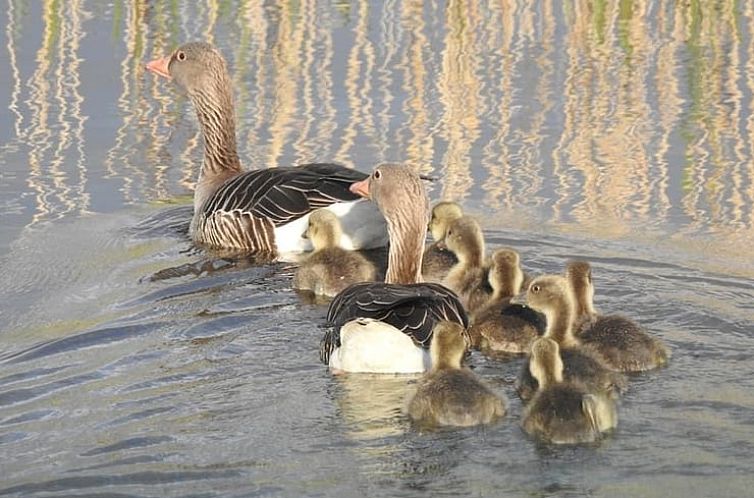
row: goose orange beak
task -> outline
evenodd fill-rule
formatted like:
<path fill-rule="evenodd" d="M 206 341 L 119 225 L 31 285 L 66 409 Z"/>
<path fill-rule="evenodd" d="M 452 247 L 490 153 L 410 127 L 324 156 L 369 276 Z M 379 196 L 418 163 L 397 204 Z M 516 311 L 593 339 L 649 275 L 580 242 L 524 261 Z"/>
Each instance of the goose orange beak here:
<path fill-rule="evenodd" d="M 370 198 L 369 191 L 369 178 L 360 181 L 352 184 L 349 188 L 351 192 L 365 198 Z"/>
<path fill-rule="evenodd" d="M 164 77 L 170 80 L 172 79 L 169 72 L 168 67 L 170 61 L 170 57 L 164 57 L 162 58 L 156 59 L 147 63 L 146 68 L 147 70 L 156 74 Z"/>

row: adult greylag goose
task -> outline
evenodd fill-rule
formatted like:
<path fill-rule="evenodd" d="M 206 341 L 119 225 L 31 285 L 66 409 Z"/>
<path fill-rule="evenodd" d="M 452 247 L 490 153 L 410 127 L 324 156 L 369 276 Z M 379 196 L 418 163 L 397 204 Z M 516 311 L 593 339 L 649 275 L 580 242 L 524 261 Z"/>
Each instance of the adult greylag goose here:
<path fill-rule="evenodd" d="M 626 387 L 627 381 L 623 374 L 611 370 L 601 355 L 590 346 L 582 345 L 574 335 L 573 330 L 575 315 L 575 307 L 570 286 L 564 277 L 556 275 L 545 275 L 533 279 L 526 293 L 525 304 L 545 315 L 547 324 L 545 336 L 557 342 L 560 348 L 560 353 L 564 366 L 563 375 L 565 380 L 582 382 L 590 392 L 605 393 L 616 397 Z M 522 400 L 528 401 L 537 390 L 537 380 L 531 374 L 528 358 L 522 369 L 517 384 L 517 390 Z"/>
<path fill-rule="evenodd" d="M 570 261 L 566 268 L 566 276 L 572 288 L 575 297 L 577 321 L 576 334 L 580 341 L 591 346 L 601 353 L 607 362 L 613 369 L 624 372 L 636 372 L 650 370 L 666 364 L 670 356 L 668 349 L 660 340 L 652 336 L 641 326 L 629 318 L 619 315 L 603 315 L 598 313 L 593 306 L 594 289 L 591 266 L 587 261 Z"/>
<path fill-rule="evenodd" d="M 385 223 L 377 209 L 348 189 L 353 183 L 365 179 L 368 175 L 339 165 L 322 163 L 293 167 L 283 167 L 243 172 L 237 153 L 234 108 L 232 103 L 230 79 L 224 58 L 211 44 L 195 42 L 182 45 L 169 56 L 148 62 L 147 70 L 175 81 L 188 95 L 196 111 L 204 139 L 204 158 L 194 193 L 194 213 L 189 232 L 196 243 L 215 248 L 271 253 L 298 252 L 311 249 L 309 242 L 301 236 L 306 228 L 309 213 L 318 208 L 332 209 L 340 218 L 344 229 L 340 245 L 347 249 L 379 247 L 386 243 Z"/>
<path fill-rule="evenodd" d="M 520 293 L 524 278 L 524 274 L 520 266 L 520 256 L 515 250 L 508 248 L 499 248 L 491 255 L 488 279 L 492 294 L 484 305 L 472 314 L 469 332 L 472 346 L 487 354 L 517 354 L 528 353 L 533 342 L 546 331 L 546 321 L 544 315 L 527 306 L 510 302 L 512 298 Z"/>
<path fill-rule="evenodd" d="M 430 348 L 431 370 L 420 380 L 417 391 L 410 401 L 408 407 L 408 416 L 421 426 L 470 426 L 491 423 L 506 414 L 506 404 L 502 396 L 496 393 L 467 368 L 462 367 L 462 362 L 467 348 L 461 325 L 451 322 L 440 322 L 435 325 Z"/>
<path fill-rule="evenodd" d="M 443 243 L 458 258 L 458 262 L 452 267 L 442 283 L 447 287 L 457 293 L 467 311 L 472 312 L 476 310 L 488 300 L 492 292 L 487 279 L 488 266 L 485 260 L 485 245 L 481 228 L 476 220 L 469 216 L 464 216 L 449 223 Z"/>
<path fill-rule="evenodd" d="M 407 334 L 412 340 L 412 346 L 420 351 L 428 349 L 434 325 L 442 320 L 460 323 L 464 332 L 469 323 L 466 313 L 455 293 L 440 284 L 421 282 L 421 265 L 425 234 L 429 213 L 429 205 L 425 189 L 418 175 L 406 166 L 385 164 L 378 166 L 368 179 L 353 185 L 351 189 L 375 202 L 386 219 L 390 241 L 385 282 L 357 283 L 345 289 L 330 304 L 327 315 L 328 328 L 320 344 L 320 357 L 323 363 L 333 366 L 333 359 L 341 364 L 345 363 L 343 356 L 359 349 L 365 357 L 375 358 L 379 356 L 381 360 L 374 359 L 374 363 L 381 365 L 381 372 L 405 371 L 405 367 L 396 363 L 400 356 L 399 351 L 372 345 L 367 334 L 354 334 L 353 342 L 348 349 L 338 349 L 341 345 L 341 326 L 357 318 L 373 318 L 391 325 L 394 334 Z M 357 364 L 349 363 L 354 367 L 350 371 L 376 371 L 359 369 Z"/>
<path fill-rule="evenodd" d="M 293 281 L 293 288 L 310 291 L 317 295 L 333 297 L 350 285 L 359 282 L 374 281 L 376 272 L 374 265 L 358 252 L 345 250 L 338 245 L 341 239 L 342 230 L 337 216 L 332 212 L 320 209 L 310 214 L 308 227 L 304 235 L 311 241 L 314 249 L 300 264 Z"/>
<path fill-rule="evenodd" d="M 524 409 L 521 426 L 526 432 L 535 437 L 548 443 L 563 444 L 589 443 L 598 441 L 604 433 L 617 427 L 617 411 L 614 400 L 604 393 L 590 392 L 581 382 L 564 380 L 563 372 L 564 368 L 558 343 L 548 337 L 541 337 L 532 344 L 529 368 L 533 377 L 538 380 L 538 388 L 532 400 Z"/>
<path fill-rule="evenodd" d="M 425 249 L 422 261 L 422 275 L 425 281 L 441 283 L 450 270 L 458 261 L 457 257 L 442 244 L 449 224 L 464 215 L 459 204 L 449 201 L 437 202 L 432 209 L 428 229 L 434 241 Z"/>

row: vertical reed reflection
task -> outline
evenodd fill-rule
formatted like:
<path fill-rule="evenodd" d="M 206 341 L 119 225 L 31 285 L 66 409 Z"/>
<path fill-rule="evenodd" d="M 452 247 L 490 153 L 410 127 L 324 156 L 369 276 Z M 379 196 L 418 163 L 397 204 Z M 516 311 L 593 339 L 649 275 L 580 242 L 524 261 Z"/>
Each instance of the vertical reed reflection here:
<path fill-rule="evenodd" d="M 82 213 L 116 190 L 126 204 L 190 193 L 202 157 L 201 139 L 187 99 L 169 83 L 143 71 L 145 58 L 166 54 L 183 41 L 201 39 L 216 43 L 229 60 L 238 112 L 239 149 L 246 167 L 265 167 L 309 161 L 338 161 L 366 168 L 381 160 L 406 160 L 441 177 L 439 196 L 465 200 L 495 212 L 524 212 L 535 219 L 576 226 L 611 236 L 627 236 L 640 229 L 697 236 L 711 233 L 754 234 L 754 179 L 751 142 L 754 137 L 754 7 L 747 2 L 669 2 L 605 0 L 506 2 L 396 0 L 326 4 L 312 0 L 271 4 L 245 0 L 190 3 L 117 2 L 94 19 L 92 0 L 76 0 L 74 10 L 52 1 L 24 4 L 10 0 L 7 11 L 7 60 L 0 61 L 11 82 L 7 92 L 12 139 L 0 145 L 1 159 L 29 165 L 17 188 L 34 199 L 26 222 L 32 223 Z M 93 116 L 101 96 L 85 94 L 110 80 L 119 84 L 110 116 Z M 103 46 L 95 31 L 104 21 L 112 26 L 111 47 Z M 112 49 L 114 64 L 100 70 L 89 63 Z M 115 79 L 97 79 L 103 70 L 117 71 Z M 92 154 L 101 147 L 106 151 L 103 161 Z"/>

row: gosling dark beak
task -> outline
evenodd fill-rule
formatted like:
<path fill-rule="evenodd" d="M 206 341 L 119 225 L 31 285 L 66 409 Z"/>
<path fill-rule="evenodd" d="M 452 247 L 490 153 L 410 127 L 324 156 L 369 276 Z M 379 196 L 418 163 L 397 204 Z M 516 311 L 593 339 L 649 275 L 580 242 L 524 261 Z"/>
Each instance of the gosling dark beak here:
<path fill-rule="evenodd" d="M 528 305 L 527 295 L 526 292 L 523 292 L 519 294 L 510 299 L 509 303 L 512 304 L 516 304 L 525 306 L 529 306 Z"/>

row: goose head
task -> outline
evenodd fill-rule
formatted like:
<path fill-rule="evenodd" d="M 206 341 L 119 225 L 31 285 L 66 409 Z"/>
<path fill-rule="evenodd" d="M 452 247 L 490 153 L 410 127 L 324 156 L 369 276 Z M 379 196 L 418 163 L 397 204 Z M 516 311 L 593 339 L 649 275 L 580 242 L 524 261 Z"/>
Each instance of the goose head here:
<path fill-rule="evenodd" d="M 191 96 L 195 96 L 199 93 L 229 93 L 230 85 L 230 78 L 225 60 L 218 50 L 210 44 L 202 42 L 191 42 L 180 46 L 169 56 L 154 60 L 147 64 L 147 70 L 173 81 Z"/>
<path fill-rule="evenodd" d="M 433 239 L 438 242 L 444 238 L 448 225 L 455 220 L 463 216 L 463 211 L 459 204 L 449 201 L 438 202 L 432 209 L 428 227 Z"/>
<path fill-rule="evenodd" d="M 560 354 L 560 349 L 558 343 L 551 339 L 546 337 L 541 337 L 534 341 L 531 348 L 529 368 L 532 375 L 539 383 L 540 389 L 556 383 L 563 381 L 563 363 Z"/>
<path fill-rule="evenodd" d="M 585 314 L 594 314 L 593 300 L 595 292 L 592 279 L 592 272 L 590 264 L 585 261 L 569 261 L 566 267 L 566 276 L 572 289 L 576 307 L 576 312 L 579 317 Z"/>
<path fill-rule="evenodd" d="M 234 108 L 232 102 L 231 83 L 226 63 L 219 51 L 210 44 L 201 42 L 191 42 L 180 46 L 169 56 L 153 60 L 145 66 L 148 71 L 172 80 L 187 93 L 195 109 L 204 136 L 204 164 L 200 172 L 195 197 L 195 207 L 199 207 L 211 192 L 223 182 L 241 171 L 236 144 Z"/>
<path fill-rule="evenodd" d="M 442 321 L 436 324 L 433 330 L 433 334 L 430 347 L 430 353 L 433 370 L 442 369 L 457 369 L 461 368 L 462 361 L 466 351 L 466 341 L 464 337 L 464 328 L 459 324 L 454 322 Z"/>
<path fill-rule="evenodd" d="M 573 333 L 573 324 L 575 317 L 575 307 L 570 286 L 566 278 L 558 275 L 543 275 L 532 280 L 528 287 L 524 303 L 545 315 L 547 324 L 546 336 L 556 341 L 563 347 L 576 346 L 578 342 Z"/>
<path fill-rule="evenodd" d="M 462 216 L 449 224 L 444 237 L 444 245 L 458 257 L 459 261 L 465 264 L 481 267 L 483 263 L 485 250 L 483 235 L 481 228 L 476 220 L 468 216 Z"/>
<path fill-rule="evenodd" d="M 508 248 L 500 248 L 493 252 L 490 259 L 490 267 L 488 276 L 488 280 L 496 297 L 511 297 L 519 294 L 524 280 L 524 276 L 520 266 L 520 259 L 519 255 L 515 250 Z"/>
<path fill-rule="evenodd" d="M 429 217 L 429 203 L 425 188 L 419 175 L 407 166 L 395 164 L 383 164 L 376 167 L 368 178 L 350 186 L 351 191 L 375 202 L 386 220 L 390 242 L 386 282 L 404 284 L 421 282 L 421 267 L 426 229 Z"/>
<path fill-rule="evenodd" d="M 304 234 L 311 242 L 315 251 L 322 249 L 337 247 L 341 237 L 342 231 L 340 223 L 336 215 L 330 211 L 324 209 L 320 209 L 315 211 L 310 215 L 308 227 Z"/>

